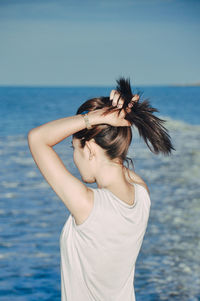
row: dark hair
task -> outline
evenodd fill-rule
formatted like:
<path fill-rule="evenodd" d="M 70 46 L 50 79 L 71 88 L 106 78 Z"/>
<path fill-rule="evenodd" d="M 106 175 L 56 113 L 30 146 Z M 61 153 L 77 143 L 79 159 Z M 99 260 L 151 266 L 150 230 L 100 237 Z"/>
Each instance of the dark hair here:
<path fill-rule="evenodd" d="M 151 107 L 149 102 L 146 98 L 143 102 L 135 102 L 132 108 L 127 111 L 127 107 L 133 96 L 130 83 L 130 79 L 126 79 L 121 77 L 117 80 L 117 85 L 116 89 L 125 102 L 119 112 L 124 109 L 126 113 L 125 119 L 127 120 L 138 129 L 139 134 L 144 140 L 151 152 L 156 154 L 161 153 L 165 155 L 169 155 L 172 149 L 175 150 L 171 143 L 168 131 L 162 124 L 166 121 L 157 117 L 152 114 L 154 112 L 160 112 L 155 108 Z M 132 140 L 132 131 L 130 126 L 120 127 L 116 127 L 106 124 L 98 124 L 89 130 L 86 128 L 74 134 L 73 137 L 80 139 L 81 147 L 84 147 L 85 142 L 93 138 L 97 144 L 105 150 L 107 156 L 111 159 L 119 158 L 122 165 L 124 161 L 129 164 L 128 159 L 134 167 L 132 159 L 127 157 L 127 152 Z M 98 97 L 89 99 L 82 104 L 78 109 L 76 114 L 80 114 L 86 110 L 91 111 L 107 107 L 105 114 L 109 113 L 113 108 L 111 101 L 109 97 Z M 142 93 L 140 91 L 136 94 L 140 96 Z M 149 144 L 149 141 L 153 147 L 153 150 Z"/>

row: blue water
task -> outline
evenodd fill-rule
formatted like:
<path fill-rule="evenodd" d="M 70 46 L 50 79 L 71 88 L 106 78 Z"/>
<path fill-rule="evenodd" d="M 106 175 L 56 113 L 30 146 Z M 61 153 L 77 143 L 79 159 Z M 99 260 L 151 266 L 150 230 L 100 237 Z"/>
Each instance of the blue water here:
<path fill-rule="evenodd" d="M 78 107 L 82 102 L 90 98 L 98 96 L 109 96 L 110 90 L 115 87 L 105 87 L 99 88 L 92 87 L 50 88 L 4 87 L 0 87 L 0 99 L 1 103 L 0 118 L 0 136 L 18 134 L 23 134 L 31 128 L 54 119 L 60 118 L 71 114 L 75 114 Z M 149 98 L 151 104 L 157 108 L 160 112 L 155 114 L 158 116 L 162 113 L 162 115 L 171 117 L 172 119 L 181 120 L 191 124 L 200 124 L 200 87 L 143 87 L 132 89 L 136 92 L 139 89 L 143 91 L 142 98 Z"/>
<path fill-rule="evenodd" d="M 33 88 L 23 87 L 0 87 L 0 164 L 1 168 L 0 179 L 0 300 L 35 300 L 60 300 L 60 266 L 59 237 L 63 226 L 69 214 L 67 209 L 44 179 L 35 164 L 29 150 L 27 142 L 27 133 L 32 128 L 52 120 L 75 114 L 78 107 L 82 102 L 90 98 L 100 96 L 108 96 L 112 87 L 79 87 L 57 88 L 37 87 Z M 142 177 L 150 188 L 152 205 L 149 223 L 140 254 L 137 259 L 135 278 L 135 289 L 137 301 L 156 300 L 200 300 L 200 267 L 199 262 L 200 242 L 200 189 L 199 185 L 200 171 L 200 87 L 139 87 L 143 92 L 142 98 L 149 98 L 150 103 L 160 111 L 156 115 L 166 120 L 165 125 L 168 129 L 175 149 L 170 157 L 152 154 L 143 141 L 139 138 L 137 131 L 133 130 L 133 140 L 130 148 L 129 155 L 133 160 L 136 172 Z M 72 150 L 69 146 L 70 139 L 68 138 L 54 147 L 66 166 L 75 176 L 80 177 L 73 163 Z"/>

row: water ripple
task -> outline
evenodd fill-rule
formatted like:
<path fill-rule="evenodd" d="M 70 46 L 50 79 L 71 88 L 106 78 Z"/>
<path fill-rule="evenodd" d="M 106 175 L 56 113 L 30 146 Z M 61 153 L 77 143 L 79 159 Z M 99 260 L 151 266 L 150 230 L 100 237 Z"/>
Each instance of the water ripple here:
<path fill-rule="evenodd" d="M 133 159 L 136 170 L 149 186 L 152 200 L 152 208 L 147 231 L 142 248 L 136 265 L 135 284 L 135 290 L 139 300 L 182 300 L 200 300 L 200 272 L 199 265 L 200 243 L 200 189 L 199 185 L 200 171 L 199 167 L 200 159 L 200 126 L 194 126 L 178 121 L 168 119 L 166 126 L 169 130 L 176 149 L 170 157 L 165 157 L 161 155 L 156 156 L 151 153 L 135 132 L 129 154 Z M 0 293 L 1 300 L 60 300 L 60 261 L 59 238 L 60 232 L 69 213 L 65 206 L 58 198 L 44 179 L 35 165 L 29 151 L 27 143 L 26 136 L 20 135 L 6 137 L 0 141 L 0 163 L 1 167 L 0 182 L 0 233 L 1 237 L 0 248 L 0 263 L 1 269 L 0 284 L 3 288 Z M 72 151 L 67 140 L 62 144 L 55 147 L 60 156 L 73 174 L 79 177 L 73 163 Z"/>

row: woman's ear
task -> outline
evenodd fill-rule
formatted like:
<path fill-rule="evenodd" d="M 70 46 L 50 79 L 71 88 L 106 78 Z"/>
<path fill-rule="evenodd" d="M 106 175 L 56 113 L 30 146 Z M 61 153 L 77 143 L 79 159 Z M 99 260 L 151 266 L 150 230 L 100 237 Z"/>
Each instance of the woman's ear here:
<path fill-rule="evenodd" d="M 85 145 L 88 153 L 89 155 L 89 159 L 90 161 L 95 154 L 94 143 L 94 141 L 93 143 L 94 139 L 89 140 L 91 141 L 86 141 Z"/>

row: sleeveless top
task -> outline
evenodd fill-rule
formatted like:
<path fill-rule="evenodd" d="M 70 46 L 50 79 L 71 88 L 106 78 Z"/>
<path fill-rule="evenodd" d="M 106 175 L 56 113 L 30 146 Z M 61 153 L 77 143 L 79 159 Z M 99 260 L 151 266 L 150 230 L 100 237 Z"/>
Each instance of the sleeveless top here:
<path fill-rule="evenodd" d="M 73 216 L 70 214 L 64 226 L 60 235 L 60 251 L 61 259 L 60 263 L 61 277 L 61 301 L 135 301 L 134 281 L 135 265 L 138 254 L 139 253 L 146 230 L 149 216 L 151 203 L 150 197 L 147 191 L 142 185 L 136 183 L 132 183 L 135 189 L 135 197 L 133 205 L 129 205 L 120 199 L 106 188 L 91 188 L 94 192 L 94 204 L 91 212 L 88 218 L 82 224 L 77 225 Z"/>

